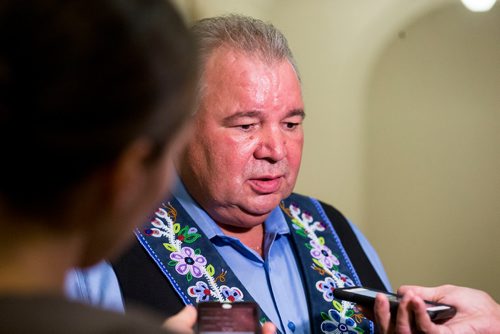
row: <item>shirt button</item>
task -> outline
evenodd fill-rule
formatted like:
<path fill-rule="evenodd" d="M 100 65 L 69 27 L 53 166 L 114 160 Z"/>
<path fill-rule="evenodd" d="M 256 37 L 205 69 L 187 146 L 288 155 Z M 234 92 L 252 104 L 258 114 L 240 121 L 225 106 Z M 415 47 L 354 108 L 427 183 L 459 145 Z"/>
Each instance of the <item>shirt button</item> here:
<path fill-rule="evenodd" d="M 289 321 L 287 325 L 288 328 L 293 332 L 295 332 L 296 328 L 295 324 L 291 321 Z"/>

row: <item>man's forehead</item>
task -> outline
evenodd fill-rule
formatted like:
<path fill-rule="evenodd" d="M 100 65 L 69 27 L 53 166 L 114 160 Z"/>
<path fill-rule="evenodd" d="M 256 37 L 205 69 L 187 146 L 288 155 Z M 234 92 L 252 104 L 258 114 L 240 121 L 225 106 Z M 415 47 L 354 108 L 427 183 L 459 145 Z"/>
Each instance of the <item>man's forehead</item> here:
<path fill-rule="evenodd" d="M 304 116 L 304 108 L 300 83 L 293 67 L 286 59 L 270 64 L 256 57 L 235 50 L 223 49 L 214 51 L 214 56 L 208 61 L 202 82 L 201 101 L 205 108 L 225 118 L 257 117 L 262 118 L 272 116 L 265 113 L 271 112 L 281 118 L 292 116 Z"/>
<path fill-rule="evenodd" d="M 240 65 L 244 63 L 255 65 L 263 65 L 264 67 L 275 68 L 285 64 L 290 66 L 293 71 L 297 75 L 297 79 L 300 83 L 299 77 L 292 63 L 286 58 L 273 57 L 268 55 L 264 55 L 260 50 L 251 51 L 241 50 L 226 44 L 223 44 L 211 52 L 206 59 L 204 66 L 205 72 L 208 70 L 213 69 L 218 72 L 225 68 L 229 68 L 234 64 Z"/>
<path fill-rule="evenodd" d="M 248 55 L 242 54 L 237 56 L 238 52 L 236 50 L 236 54 L 231 54 L 226 56 L 226 54 L 218 54 L 208 60 L 205 66 L 201 82 L 201 86 L 205 89 L 210 88 L 218 89 L 213 86 L 224 86 L 230 90 L 240 88 L 252 90 L 259 92 L 264 88 L 263 85 L 284 84 L 294 86 L 294 90 L 298 90 L 302 96 L 300 81 L 292 64 L 286 59 L 270 62 Z M 276 86 L 272 88 L 275 91 Z"/>
<path fill-rule="evenodd" d="M 242 50 L 227 44 L 222 44 L 211 52 L 208 57 L 208 59 L 223 59 L 226 61 L 232 61 L 244 59 L 249 60 L 261 62 L 266 62 L 266 57 L 263 56 L 261 52 L 257 50 L 250 52 L 251 51 Z"/>

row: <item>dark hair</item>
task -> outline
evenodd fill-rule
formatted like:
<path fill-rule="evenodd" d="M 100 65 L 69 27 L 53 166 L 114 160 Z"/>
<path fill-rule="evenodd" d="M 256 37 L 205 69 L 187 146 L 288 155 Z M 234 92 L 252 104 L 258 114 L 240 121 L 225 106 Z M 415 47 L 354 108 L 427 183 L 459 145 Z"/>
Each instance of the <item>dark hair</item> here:
<path fill-rule="evenodd" d="M 55 210 L 61 199 L 90 173 L 114 161 L 128 144 L 144 135 L 158 144 L 158 150 L 170 140 L 187 116 L 192 97 L 191 93 L 196 75 L 195 49 L 189 32 L 173 7 L 165 0 L 11 0 L 0 3 L 0 177 L 0 194 L 10 207 L 23 210 Z"/>

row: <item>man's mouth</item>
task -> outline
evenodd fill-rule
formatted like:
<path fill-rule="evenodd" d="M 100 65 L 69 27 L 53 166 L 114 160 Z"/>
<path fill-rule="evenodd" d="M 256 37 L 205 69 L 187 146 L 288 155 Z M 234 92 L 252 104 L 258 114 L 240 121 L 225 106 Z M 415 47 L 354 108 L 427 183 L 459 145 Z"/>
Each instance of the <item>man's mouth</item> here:
<path fill-rule="evenodd" d="M 253 178 L 248 180 L 252 189 L 256 192 L 260 194 L 267 194 L 274 193 L 280 190 L 283 180 L 283 176 L 264 176 L 266 177 Z"/>

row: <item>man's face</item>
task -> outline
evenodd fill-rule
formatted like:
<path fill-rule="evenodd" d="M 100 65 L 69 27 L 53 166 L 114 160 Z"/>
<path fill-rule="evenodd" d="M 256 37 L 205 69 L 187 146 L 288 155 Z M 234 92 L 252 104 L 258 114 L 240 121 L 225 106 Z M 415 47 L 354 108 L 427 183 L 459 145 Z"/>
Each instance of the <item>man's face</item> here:
<path fill-rule="evenodd" d="M 240 227 L 251 227 L 263 222 L 280 201 L 291 193 L 296 181 L 302 154 L 304 108 L 299 81 L 293 68 L 288 61 L 279 61 L 270 65 L 256 58 L 225 48 L 219 48 L 207 60 L 203 79 L 203 92 L 195 122 L 194 137 L 189 143 L 185 154 L 178 169 L 182 179 L 191 195 L 209 214 L 219 224 Z"/>

